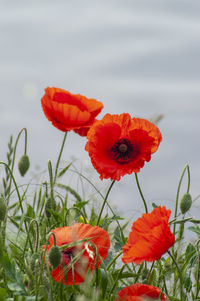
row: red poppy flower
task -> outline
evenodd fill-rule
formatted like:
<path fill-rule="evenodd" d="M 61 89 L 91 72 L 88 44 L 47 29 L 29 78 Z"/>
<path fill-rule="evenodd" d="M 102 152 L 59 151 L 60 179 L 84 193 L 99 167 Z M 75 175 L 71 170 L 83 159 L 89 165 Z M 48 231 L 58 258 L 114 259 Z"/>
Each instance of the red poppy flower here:
<path fill-rule="evenodd" d="M 133 284 L 124 288 L 118 292 L 118 297 L 114 300 L 119 301 L 141 301 L 154 300 L 158 300 L 167 301 L 168 299 L 164 294 L 163 292 L 161 295 L 161 290 L 158 288 L 151 285 L 149 285 L 136 283 L 134 284 Z"/>
<path fill-rule="evenodd" d="M 154 209 L 151 213 L 147 213 L 143 214 L 141 218 L 137 219 L 133 224 L 128 239 L 127 243 L 123 247 L 123 253 L 122 262 L 127 263 L 133 262 L 139 264 L 144 261 L 151 262 L 160 259 L 163 254 L 174 244 L 175 238 L 169 227 L 169 218 L 171 214 L 171 210 L 167 210 L 164 205 L 163 207 L 159 206 L 160 207 Z"/>
<path fill-rule="evenodd" d="M 102 103 L 94 99 L 89 99 L 79 94 L 72 94 L 65 90 L 53 87 L 48 87 L 45 89 L 45 93 L 41 100 L 41 104 L 45 115 L 49 121 L 51 121 L 54 126 L 60 130 L 66 132 L 66 131 L 75 130 L 81 135 L 86 136 L 88 130 L 93 123 L 96 117 L 101 111 L 103 107 Z"/>
<path fill-rule="evenodd" d="M 120 180 L 121 176 L 135 172 L 139 172 L 144 165 L 145 161 L 149 162 L 151 158 L 151 154 L 156 151 L 162 139 L 159 129 L 153 124 L 145 119 L 135 118 L 132 119 L 130 115 L 126 113 L 119 115 L 114 115 L 106 114 L 102 120 L 95 122 L 88 132 L 88 141 L 85 148 L 88 152 L 94 167 L 100 175 L 100 179 L 109 178 L 113 180 Z"/>
<path fill-rule="evenodd" d="M 110 241 L 108 233 L 103 229 L 97 226 L 94 227 L 88 224 L 77 223 L 71 226 L 57 228 L 51 231 L 55 234 L 56 240 L 56 245 L 59 247 L 73 242 L 77 242 L 75 246 L 67 248 L 61 251 L 61 263 L 56 269 L 51 272 L 52 277 L 58 282 L 63 282 L 63 284 L 73 285 L 73 273 L 71 264 L 71 259 L 78 255 L 78 254 L 82 254 L 78 260 L 74 264 L 74 280 L 76 285 L 84 281 L 86 275 L 89 269 L 92 273 L 96 267 L 100 265 L 101 259 L 105 260 L 108 254 L 108 250 L 110 247 Z M 47 247 L 47 255 L 54 244 L 53 234 L 49 239 L 49 244 Z M 90 243 L 95 246 L 98 254 L 98 263 L 95 255 L 94 248 L 90 244 Z M 90 239 L 86 241 L 78 243 L 78 242 L 85 239 Z M 83 250 L 83 254 L 81 253 Z"/>

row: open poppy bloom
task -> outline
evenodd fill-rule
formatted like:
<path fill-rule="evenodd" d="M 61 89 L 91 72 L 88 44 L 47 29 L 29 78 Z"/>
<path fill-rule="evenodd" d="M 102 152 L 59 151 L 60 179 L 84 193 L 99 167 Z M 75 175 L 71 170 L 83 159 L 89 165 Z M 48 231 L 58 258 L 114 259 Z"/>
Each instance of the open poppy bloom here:
<path fill-rule="evenodd" d="M 65 90 L 58 88 L 52 87 L 48 87 L 45 89 L 45 93 L 41 100 L 41 104 L 45 115 L 49 121 L 51 121 L 54 126 L 60 130 L 65 132 L 67 131 L 74 130 L 82 136 L 86 136 L 89 129 L 92 124 L 93 124 L 96 117 L 101 111 L 103 107 L 102 103 L 94 99 L 89 99 L 79 94 L 72 94 Z"/>
<path fill-rule="evenodd" d="M 151 285 L 149 285 L 136 283 L 134 284 L 133 284 L 124 288 L 118 292 L 118 297 L 114 300 L 119 301 L 143 301 L 158 300 L 167 301 L 168 299 L 164 294 L 163 292 L 161 295 L 161 290 L 158 288 Z"/>
<path fill-rule="evenodd" d="M 55 234 L 56 240 L 56 244 L 59 248 L 64 245 L 72 243 L 76 243 L 75 245 L 65 249 L 61 251 L 61 261 L 59 265 L 56 269 L 52 270 L 51 275 L 57 282 L 62 282 L 66 285 L 73 285 L 73 275 L 74 277 L 74 283 L 77 285 L 84 281 L 88 271 L 91 272 L 101 263 L 101 259 L 104 261 L 108 254 L 108 250 L 110 247 L 110 241 L 108 233 L 103 229 L 97 226 L 94 227 L 88 224 L 77 223 L 71 226 L 61 227 L 55 229 L 51 231 Z M 52 234 L 49 239 L 49 244 L 47 247 L 47 253 L 48 255 L 51 249 L 54 244 L 54 239 Z M 98 255 L 98 262 L 97 260 L 95 251 Z M 72 262 L 75 257 L 78 259 Z M 96 251 L 94 250 L 93 245 L 96 249 Z M 85 240 L 84 242 L 81 240 Z"/>
<path fill-rule="evenodd" d="M 171 214 L 171 210 L 167 210 L 164 205 L 163 207 L 160 206 L 156 208 L 150 213 L 143 214 L 141 218 L 137 219 L 133 224 L 127 242 L 123 247 L 123 254 L 122 261 L 125 263 L 135 262 L 133 263 L 139 264 L 145 261 L 151 262 L 160 259 L 163 254 L 174 244 L 175 238 L 169 227 L 169 218 Z"/>
<path fill-rule="evenodd" d="M 88 152 L 94 167 L 100 175 L 100 179 L 109 178 L 113 180 L 120 180 L 120 178 L 126 174 L 137 173 L 144 165 L 145 161 L 149 162 L 151 158 L 151 154 L 157 150 L 162 138 L 160 131 L 155 125 L 145 119 L 133 118 L 127 113 L 124 113 L 120 115 L 114 115 L 106 114 L 103 119 L 95 122 L 88 132 L 87 137 L 88 141 L 85 148 Z"/>

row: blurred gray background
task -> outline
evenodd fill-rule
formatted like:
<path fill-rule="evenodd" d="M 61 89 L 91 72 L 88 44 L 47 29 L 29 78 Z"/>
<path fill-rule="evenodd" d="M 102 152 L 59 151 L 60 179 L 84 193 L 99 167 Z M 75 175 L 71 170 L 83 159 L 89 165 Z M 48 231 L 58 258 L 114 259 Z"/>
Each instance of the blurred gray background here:
<path fill-rule="evenodd" d="M 158 150 L 140 172 L 139 177 L 143 191 L 149 205 L 153 202 L 164 204 L 169 208 L 173 208 L 179 177 L 186 163 L 190 164 L 191 174 L 191 194 L 194 199 L 200 192 L 200 52 L 200 1 L 194 0 L 100 0 L 75 0 L 71 1 L 35 0 L 0 0 L 0 133 L 0 160 L 6 160 L 6 153 L 8 139 L 11 132 L 15 137 L 22 127 L 28 127 L 28 151 L 31 161 L 31 172 L 45 170 L 47 166 L 47 159 L 51 159 L 54 164 L 64 135 L 48 122 L 41 109 L 40 101 L 46 86 L 55 86 L 96 99 L 104 103 L 104 109 L 101 114 L 127 112 L 134 116 L 148 119 L 158 114 L 164 114 L 164 119 L 158 124 L 164 138 Z M 143 208 L 133 175 L 123 177 L 120 182 L 116 183 L 110 196 L 110 201 L 126 217 L 134 218 L 138 212 L 143 212 Z M 63 166 L 74 156 L 80 160 L 76 162 L 83 169 L 92 170 L 90 160 L 84 149 L 86 140 L 70 131 L 63 155 Z M 103 189 L 109 185 L 109 181 L 100 181 L 96 172 L 90 171 L 97 186 Z M 190 213 L 199 218 L 199 211 L 194 207 Z M 21 183 L 27 183 L 27 179 L 21 179 L 16 169 L 16 175 Z M 23 147 L 19 147 L 17 158 L 21 156 Z M 186 186 L 185 181 L 182 192 L 185 192 Z M 195 204 L 199 207 L 199 199 Z"/>

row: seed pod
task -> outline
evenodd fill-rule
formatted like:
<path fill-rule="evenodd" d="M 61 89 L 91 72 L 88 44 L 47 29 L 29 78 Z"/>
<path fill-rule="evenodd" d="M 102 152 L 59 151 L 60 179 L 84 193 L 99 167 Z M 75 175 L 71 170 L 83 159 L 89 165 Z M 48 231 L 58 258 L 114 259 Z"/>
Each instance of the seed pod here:
<path fill-rule="evenodd" d="M 20 159 L 18 163 L 18 168 L 21 175 L 22 176 L 24 176 L 28 170 L 30 166 L 30 164 L 29 157 L 27 155 L 23 155 Z"/>
<path fill-rule="evenodd" d="M 45 212 L 47 217 L 50 218 L 51 214 L 50 210 L 54 210 L 55 212 L 56 208 L 56 203 L 54 198 L 49 197 L 47 200 L 45 207 Z"/>
<path fill-rule="evenodd" d="M 189 193 L 185 193 L 181 199 L 180 204 L 180 209 L 183 215 L 184 214 L 190 209 L 190 208 L 192 204 L 192 199 L 190 194 Z"/>
<path fill-rule="evenodd" d="M 54 247 L 53 245 L 49 253 L 49 260 L 51 265 L 53 269 L 56 269 L 60 263 L 61 261 L 61 253 L 59 247 L 54 245 Z"/>
<path fill-rule="evenodd" d="M 0 222 L 4 220 L 6 213 L 6 205 L 4 200 L 1 196 L 0 199 Z"/>

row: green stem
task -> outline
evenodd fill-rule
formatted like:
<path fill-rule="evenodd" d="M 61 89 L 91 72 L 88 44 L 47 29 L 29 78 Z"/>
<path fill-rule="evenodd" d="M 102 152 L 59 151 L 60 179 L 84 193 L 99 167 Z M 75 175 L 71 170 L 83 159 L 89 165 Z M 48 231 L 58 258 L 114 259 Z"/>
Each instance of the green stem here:
<path fill-rule="evenodd" d="M 61 147 L 58 158 L 56 165 L 55 173 L 54 178 L 54 183 L 55 185 L 56 181 L 59 165 L 62 154 L 66 139 L 67 135 L 67 132 L 65 132 Z"/>
<path fill-rule="evenodd" d="M 4 162 L 0 161 L 0 165 L 1 164 L 5 165 L 9 172 L 12 180 L 14 183 L 15 188 L 17 193 L 20 205 L 20 207 L 23 214 L 24 212 L 24 210 L 23 209 L 21 197 L 19 192 L 17 184 L 13 175 L 12 171 L 8 165 Z"/>
<path fill-rule="evenodd" d="M 40 283 L 42 278 L 43 268 L 45 261 L 46 254 L 47 248 L 48 245 L 46 244 L 44 252 L 42 254 L 41 263 L 40 268 L 39 277 L 37 277 L 36 284 L 36 296 L 35 300 L 38 301 L 39 289 Z"/>
<path fill-rule="evenodd" d="M 141 270 L 143 269 L 143 265 L 144 265 L 142 262 L 138 270 L 137 275 L 134 280 L 134 284 L 135 283 L 137 282 L 139 277 L 141 274 Z"/>
<path fill-rule="evenodd" d="M 109 270 L 109 269 L 117 259 L 123 252 L 124 251 L 120 251 L 112 260 L 107 267 L 107 270 Z"/>
<path fill-rule="evenodd" d="M 4 162 L 0 161 L 0 165 L 1 164 L 5 165 L 9 172 L 12 180 L 13 182 L 18 196 L 20 208 L 23 215 L 24 213 L 24 212 L 22 204 L 22 200 L 19 192 L 18 187 L 12 172 L 9 166 Z M 28 228 L 25 220 L 24 219 L 24 223 L 27 234 L 28 232 Z M 29 238 L 30 247 L 33 253 L 33 251 L 32 246 Z M 5 236 L 5 233 L 6 229 L 4 229 L 4 234 Z M 5 239 L 4 237 L 2 238 Z M 6 225 L 4 226 L 6 227 Z"/>
<path fill-rule="evenodd" d="M 146 202 L 141 189 L 138 178 L 137 173 L 135 173 L 135 177 L 138 189 L 143 202 L 145 208 L 145 212 L 148 213 L 147 203 Z"/>
<path fill-rule="evenodd" d="M 163 282 L 166 294 L 168 297 L 168 290 L 166 284 L 165 275 L 163 270 L 163 266 L 162 265 L 161 260 L 159 260 L 157 261 L 160 267 L 161 273 L 161 275 Z"/>
<path fill-rule="evenodd" d="M 109 295 L 110 297 L 113 292 L 117 284 L 119 278 L 123 271 L 125 267 L 125 265 L 123 265 L 118 274 L 112 287 L 110 291 Z"/>
<path fill-rule="evenodd" d="M 27 148 L 27 129 L 25 128 L 23 128 L 19 133 L 16 140 L 14 147 L 13 156 L 11 170 L 13 173 L 15 160 L 17 146 L 19 139 L 23 131 L 24 131 L 25 135 L 25 146 L 24 153 L 26 156 Z M 10 193 L 12 181 L 13 180 L 11 176 L 8 190 L 8 196 Z M 9 203 L 9 197 L 7 202 Z"/>
<path fill-rule="evenodd" d="M 97 225 L 98 227 L 103 211 L 103 210 L 107 201 L 107 199 L 111 190 L 113 185 L 114 185 L 115 181 L 112 181 L 112 182 L 107 192 L 103 203 L 101 208 L 99 216 L 98 215 Z"/>
<path fill-rule="evenodd" d="M 178 265 L 175 259 L 171 253 L 170 251 L 167 251 L 169 255 L 174 263 L 177 269 L 179 275 L 180 285 L 180 293 L 181 301 L 182 301 L 186 300 L 184 299 L 185 297 L 183 290 L 183 280 L 181 270 L 180 270 Z"/>
<path fill-rule="evenodd" d="M 199 273 L 200 269 L 200 261 L 199 246 L 200 240 L 198 240 L 196 244 L 198 255 L 197 271 L 196 274 L 197 272 L 196 281 L 197 284 L 196 289 L 196 299 L 198 298 L 200 287 L 200 280 L 199 282 L 200 278 L 199 280 L 200 276 L 200 271 Z"/>
<path fill-rule="evenodd" d="M 188 177 L 188 182 L 187 189 L 187 193 L 189 193 L 190 183 L 190 174 L 189 165 L 187 164 L 184 169 L 181 175 L 181 178 L 180 178 L 177 190 L 176 198 L 175 209 L 174 218 L 178 217 L 177 216 L 178 208 L 179 195 L 182 182 L 185 172 L 187 169 Z M 176 228 L 176 224 L 174 224 L 173 227 L 173 234 L 175 235 Z"/>
<path fill-rule="evenodd" d="M 79 172 L 75 170 L 72 171 L 76 173 L 88 182 L 100 196 L 104 201 L 104 197 L 103 195 L 95 186 L 89 179 Z M 121 236 L 125 245 L 126 242 L 126 239 L 125 239 L 122 228 L 118 220 L 116 218 L 116 222 L 120 230 Z M 116 217 L 116 215 L 112 208 L 109 204 L 108 202 L 107 205 L 114 217 L 115 215 Z"/>
<path fill-rule="evenodd" d="M 30 235 L 29 237 L 31 226 L 34 222 L 36 225 L 37 230 L 36 231 L 37 235 L 36 233 L 36 245 L 35 250 L 36 254 L 38 250 L 39 238 L 39 227 L 38 223 L 35 219 L 31 221 L 29 225 L 29 228 L 27 233 L 27 237 L 24 248 L 22 257 L 23 261 L 24 259 L 26 248 L 28 241 L 29 241 L 31 249 L 33 250 L 33 248 L 31 242 Z"/>

